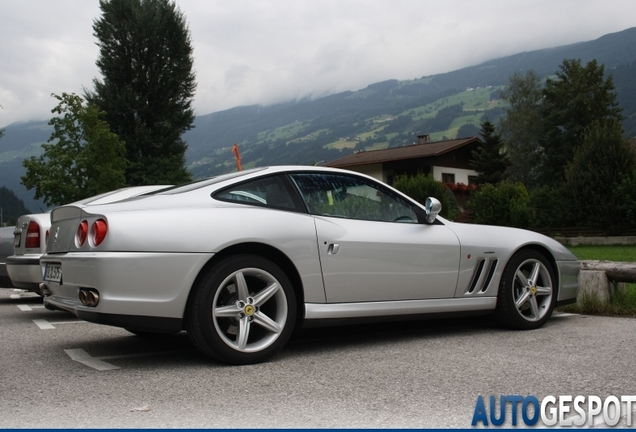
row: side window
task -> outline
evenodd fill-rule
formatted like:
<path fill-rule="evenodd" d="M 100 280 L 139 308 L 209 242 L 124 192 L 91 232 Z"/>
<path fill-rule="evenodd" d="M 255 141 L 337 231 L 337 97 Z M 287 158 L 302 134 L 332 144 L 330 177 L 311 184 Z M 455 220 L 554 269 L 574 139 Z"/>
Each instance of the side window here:
<path fill-rule="evenodd" d="M 415 210 L 411 204 L 376 183 L 366 179 L 357 177 L 337 174 L 295 174 L 291 176 L 298 188 L 311 214 L 363 220 L 391 222 L 417 223 L 418 219 Z"/>
<path fill-rule="evenodd" d="M 244 204 L 248 204 L 294 210 L 296 207 L 292 198 L 284 184 L 282 179 L 278 176 L 273 176 L 258 179 L 233 186 L 215 193 L 213 197 L 218 200 Z"/>

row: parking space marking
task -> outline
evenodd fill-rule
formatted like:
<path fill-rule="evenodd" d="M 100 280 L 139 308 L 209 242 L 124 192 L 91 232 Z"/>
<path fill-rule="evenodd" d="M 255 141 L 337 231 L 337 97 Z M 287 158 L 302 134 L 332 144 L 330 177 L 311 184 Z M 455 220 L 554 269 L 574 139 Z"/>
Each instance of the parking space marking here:
<path fill-rule="evenodd" d="M 9 297 L 12 299 L 19 299 L 23 297 L 19 294 L 11 294 Z M 27 293 L 28 291 L 20 289 L 13 289 L 13 292 L 20 293 Z"/>
<path fill-rule="evenodd" d="M 113 360 L 120 359 L 144 357 L 171 354 L 182 353 L 187 351 L 174 351 L 154 352 L 134 354 L 113 355 L 109 356 L 93 357 L 91 356 L 82 349 L 69 349 L 64 350 L 67 354 L 73 360 L 100 371 L 105 371 L 109 370 L 122 369 L 103 360 Z"/>
<path fill-rule="evenodd" d="M 48 322 L 48 321 L 40 319 L 34 319 L 33 321 L 40 329 L 45 330 L 51 329 L 55 329 L 55 327 Z"/>
<path fill-rule="evenodd" d="M 95 369 L 99 371 L 103 371 L 120 369 L 120 367 L 115 366 L 104 361 L 97 357 L 92 357 L 82 349 L 68 349 L 64 350 L 71 359 L 75 361 Z"/>
<path fill-rule="evenodd" d="M 22 304 L 16 306 L 22 311 L 32 311 L 35 309 L 42 309 L 45 307 L 42 305 L 26 305 Z"/>
<path fill-rule="evenodd" d="M 45 330 L 55 329 L 56 327 L 54 325 L 69 324 L 84 323 L 88 323 L 85 321 L 79 320 L 73 321 L 55 322 L 51 323 L 46 320 L 42 319 L 35 319 L 33 320 L 32 320 L 40 329 Z"/>

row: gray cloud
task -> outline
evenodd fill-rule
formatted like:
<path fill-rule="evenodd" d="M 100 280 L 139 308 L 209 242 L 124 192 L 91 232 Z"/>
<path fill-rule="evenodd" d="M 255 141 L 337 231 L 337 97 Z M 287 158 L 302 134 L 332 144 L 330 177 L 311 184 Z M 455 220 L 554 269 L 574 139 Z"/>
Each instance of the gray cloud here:
<path fill-rule="evenodd" d="M 410 79 L 449 71 L 518 52 L 545 48 L 589 40 L 636 25 L 636 3 L 631 0 L 537 0 L 529 1 L 483 0 L 464 1 L 400 0 L 387 1 L 373 0 L 250 0 L 229 2 L 222 0 L 176 0 L 187 19 L 192 36 L 198 85 L 194 105 L 198 115 L 247 104 L 268 104 L 296 98 L 360 89 L 371 83 L 387 79 Z M 73 92 L 80 93 L 99 75 L 95 63 L 98 53 L 91 24 L 100 14 L 97 0 L 31 0 L 23 2 L 0 0 L 0 127 L 16 121 L 50 118 L 54 102 L 50 93 Z"/>

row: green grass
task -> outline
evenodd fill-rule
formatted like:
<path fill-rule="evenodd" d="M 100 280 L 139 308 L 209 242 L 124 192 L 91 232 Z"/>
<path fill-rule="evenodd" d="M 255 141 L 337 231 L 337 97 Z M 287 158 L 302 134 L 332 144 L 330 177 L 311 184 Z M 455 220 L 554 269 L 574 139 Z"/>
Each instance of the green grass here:
<path fill-rule="evenodd" d="M 625 284 L 625 291 L 617 293 L 609 302 L 601 302 L 596 295 L 584 295 L 582 299 L 577 303 L 568 305 L 558 308 L 558 311 L 563 312 L 591 315 L 609 316 L 636 317 L 636 284 Z"/>
<path fill-rule="evenodd" d="M 611 316 L 636 317 L 636 284 L 628 282 L 625 286 L 625 291 L 617 293 L 609 302 L 605 303 L 601 302 L 595 295 L 583 297 L 580 302 L 559 308 L 559 311 L 592 315 Z M 569 248 L 576 257 L 581 260 L 601 260 L 631 262 L 636 262 L 636 245 L 604 245 L 602 246 L 571 246 Z"/>
<path fill-rule="evenodd" d="M 580 260 L 604 260 L 613 261 L 636 262 L 636 245 L 613 245 L 591 246 L 587 246 L 570 246 L 569 248 L 574 255 Z"/>

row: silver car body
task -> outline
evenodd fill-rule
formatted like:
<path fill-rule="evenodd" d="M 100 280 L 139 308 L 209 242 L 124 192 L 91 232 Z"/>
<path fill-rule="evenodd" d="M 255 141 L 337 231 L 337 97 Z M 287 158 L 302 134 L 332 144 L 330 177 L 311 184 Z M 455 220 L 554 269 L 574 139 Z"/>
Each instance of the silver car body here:
<path fill-rule="evenodd" d="M 61 279 L 44 282 L 45 304 L 49 308 L 66 310 L 88 321 L 150 331 L 173 332 L 182 330 L 191 292 L 201 276 L 215 260 L 237 253 L 252 253 L 273 260 L 290 275 L 299 304 L 299 323 L 320 320 L 458 312 L 493 311 L 496 306 L 501 277 L 507 263 L 518 250 L 531 249 L 544 255 L 556 274 L 558 303 L 572 302 L 576 299 L 579 262 L 564 246 L 552 239 L 534 232 L 511 228 L 454 223 L 437 216 L 435 224 L 389 222 L 354 219 L 312 213 L 307 202 L 302 210 L 270 208 L 255 199 L 242 192 L 233 195 L 234 203 L 215 199 L 212 195 L 239 183 L 271 176 L 308 174 L 344 175 L 367 182 L 407 203 L 418 212 L 426 212 L 424 206 L 370 177 L 342 170 L 317 167 L 270 167 L 222 176 L 188 186 L 98 207 L 85 205 L 63 206 L 52 211 L 52 229 L 46 255 L 41 258 L 42 273 L 50 266 L 61 269 Z M 90 226 L 97 219 L 107 219 L 108 233 L 99 247 L 87 242 L 79 248 L 75 238 L 79 222 L 85 219 Z M 99 291 L 99 303 L 95 306 L 84 305 L 78 298 L 81 288 Z"/>
<path fill-rule="evenodd" d="M 42 281 L 42 274 L 39 260 L 46 250 L 47 233 L 50 227 L 50 212 L 22 215 L 17 222 L 15 228 L 12 227 L 11 253 L 7 260 L 6 270 L 14 286 L 39 293 L 39 285 Z M 69 205 L 100 205 L 125 199 L 169 187 L 169 185 L 148 185 L 122 188 L 84 199 Z M 36 247 L 26 247 L 26 239 L 29 223 L 36 223 L 38 243 Z"/>
<path fill-rule="evenodd" d="M 9 288 L 13 286 L 11 281 L 8 275 L 6 265 L 6 261 L 7 257 L 13 253 L 13 236 L 14 226 L 8 227 L 0 227 L 0 287 Z"/>

